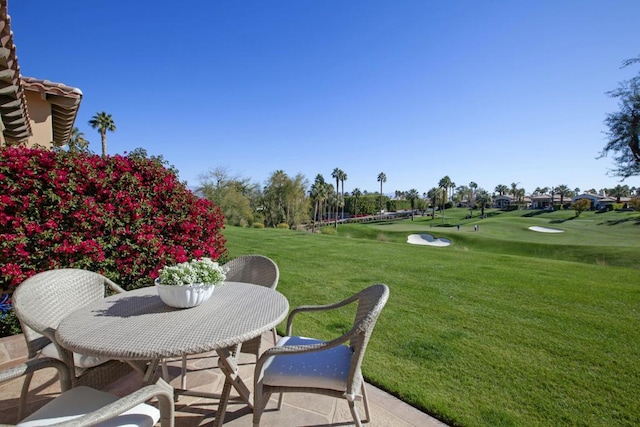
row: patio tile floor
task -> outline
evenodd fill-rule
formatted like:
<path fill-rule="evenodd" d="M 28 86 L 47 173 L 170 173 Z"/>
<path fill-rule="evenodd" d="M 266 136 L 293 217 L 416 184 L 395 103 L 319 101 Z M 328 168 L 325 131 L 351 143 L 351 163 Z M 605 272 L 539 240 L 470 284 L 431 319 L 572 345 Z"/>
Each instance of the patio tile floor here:
<path fill-rule="evenodd" d="M 268 404 L 261 421 L 262 427 L 307 426 L 343 426 L 354 425 L 346 401 L 318 395 L 286 393 L 282 410 L 277 411 L 275 398 Z M 406 404 L 398 399 L 368 384 L 367 388 L 373 420 L 368 426 L 411 426 L 440 427 L 444 424 Z M 224 377 L 217 365 L 217 357 L 211 354 L 189 356 L 188 363 L 187 388 L 216 394 L 221 391 Z M 175 427 L 189 427 L 211 424 L 217 408 L 218 400 L 181 395 L 176 403 Z M 35 375 L 30 388 L 29 411 L 35 410 L 59 393 L 59 385 L 54 370 L 43 370 Z M 0 384 L 0 423 L 15 423 L 22 378 Z M 23 362 L 26 357 L 26 347 L 22 336 L 0 338 L 0 370 Z M 234 390 L 228 406 L 224 426 L 252 426 L 252 411 L 237 398 Z M 133 372 L 108 386 L 107 391 L 120 396 L 128 394 L 142 385 L 141 376 Z M 240 358 L 240 375 L 251 389 L 255 356 L 242 354 Z M 169 362 L 169 375 L 172 379 L 171 384 L 176 387 L 180 385 L 180 360 Z M 271 346 L 271 332 L 263 336 L 264 345 Z M 361 406 L 360 412 L 363 417 L 365 412 Z"/>

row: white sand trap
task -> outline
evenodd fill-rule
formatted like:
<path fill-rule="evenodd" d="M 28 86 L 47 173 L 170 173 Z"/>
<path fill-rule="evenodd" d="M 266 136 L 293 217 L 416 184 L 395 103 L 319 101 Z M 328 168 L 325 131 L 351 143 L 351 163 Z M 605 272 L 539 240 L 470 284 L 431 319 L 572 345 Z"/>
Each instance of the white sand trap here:
<path fill-rule="evenodd" d="M 528 228 L 533 231 L 547 233 L 561 233 L 565 231 L 563 230 L 545 227 L 536 226 L 532 226 Z"/>
<path fill-rule="evenodd" d="M 441 247 L 450 245 L 451 241 L 447 239 L 441 238 L 436 238 L 429 234 L 413 234 L 408 236 L 407 242 L 411 244 L 420 245 L 440 246 Z"/>

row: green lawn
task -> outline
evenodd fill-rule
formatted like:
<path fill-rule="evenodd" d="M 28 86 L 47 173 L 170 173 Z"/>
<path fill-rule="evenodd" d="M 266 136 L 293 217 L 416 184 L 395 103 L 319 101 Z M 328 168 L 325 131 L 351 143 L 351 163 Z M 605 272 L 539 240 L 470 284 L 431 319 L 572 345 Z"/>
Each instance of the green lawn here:
<path fill-rule="evenodd" d="M 463 220 L 468 210 L 447 210 L 445 219 L 421 217 L 400 222 L 341 225 L 336 235 L 313 234 L 279 229 L 253 229 L 229 228 L 225 232 L 230 257 L 257 252 L 275 259 L 282 272 L 278 289 L 288 298 L 291 306 L 338 301 L 370 284 L 380 282 L 388 284 L 392 294 L 373 335 L 363 367 L 366 379 L 449 424 L 471 426 L 640 425 L 640 360 L 640 282 L 639 278 L 640 240 L 640 216 L 636 213 L 586 213 L 574 220 L 572 212 L 563 211 L 532 215 L 529 211 L 503 213 L 488 211 L 488 218 Z M 314 314 L 298 318 L 300 327 L 295 333 L 327 338 L 343 332 L 350 321 L 350 313 L 341 312 L 329 318 Z M 407 245 L 407 235 L 422 232 L 452 239 L 452 245 L 445 248 Z M 535 233 L 527 228 L 534 225 L 564 229 L 562 234 Z M 473 232 L 473 224 L 480 224 L 479 232 Z"/>

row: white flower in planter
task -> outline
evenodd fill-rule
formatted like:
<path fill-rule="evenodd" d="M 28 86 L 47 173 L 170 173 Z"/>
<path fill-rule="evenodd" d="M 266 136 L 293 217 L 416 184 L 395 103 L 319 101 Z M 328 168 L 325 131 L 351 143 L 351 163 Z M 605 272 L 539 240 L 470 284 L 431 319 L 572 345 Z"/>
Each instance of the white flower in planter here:
<path fill-rule="evenodd" d="M 206 257 L 197 259 L 171 266 L 166 266 L 159 271 L 158 282 L 163 285 L 169 285 L 182 286 L 194 284 L 213 285 L 222 283 L 226 278 L 225 271 L 222 266 Z"/>

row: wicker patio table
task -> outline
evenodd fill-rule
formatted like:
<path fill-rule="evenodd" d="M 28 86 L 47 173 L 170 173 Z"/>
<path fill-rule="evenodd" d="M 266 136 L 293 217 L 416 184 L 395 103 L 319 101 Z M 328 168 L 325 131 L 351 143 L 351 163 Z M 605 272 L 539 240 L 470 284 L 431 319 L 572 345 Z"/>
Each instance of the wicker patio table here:
<path fill-rule="evenodd" d="M 164 358 L 179 357 L 185 354 L 197 354 L 216 350 L 219 356 L 219 364 L 226 378 L 216 414 L 215 425 L 222 425 L 232 385 L 237 390 L 247 404 L 252 407 L 253 400 L 249 391 L 238 375 L 237 363 L 232 351 L 241 343 L 272 329 L 284 319 L 289 309 L 288 301 L 282 294 L 269 288 L 240 282 L 226 282 L 216 287 L 211 298 L 199 306 L 186 309 L 178 309 L 167 306 L 160 300 L 155 287 L 144 288 L 108 297 L 90 304 L 72 313 L 61 322 L 56 334 L 61 345 L 77 353 L 127 361 L 143 373 L 146 382 L 152 381 L 159 363 Z"/>

